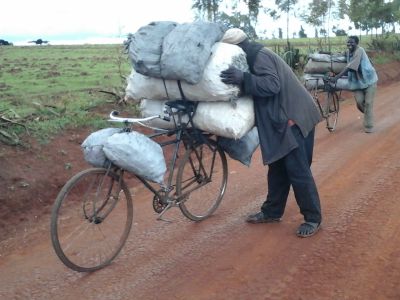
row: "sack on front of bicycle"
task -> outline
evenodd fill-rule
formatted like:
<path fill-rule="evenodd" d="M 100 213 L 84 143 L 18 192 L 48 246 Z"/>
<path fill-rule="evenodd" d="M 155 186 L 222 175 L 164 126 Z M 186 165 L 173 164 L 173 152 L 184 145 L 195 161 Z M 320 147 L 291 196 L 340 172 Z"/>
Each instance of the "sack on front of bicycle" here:
<path fill-rule="evenodd" d="M 115 165 L 123 169 L 157 183 L 162 184 L 166 169 L 166 165 L 164 155 L 161 146 L 143 134 L 134 131 L 130 132 L 121 132 L 121 128 L 107 128 L 95 132 L 88 136 L 82 144 L 85 160 L 90 164 L 96 167 L 104 167 L 111 161 Z"/>
<path fill-rule="evenodd" d="M 132 173 L 157 183 L 162 184 L 164 175 L 166 171 L 166 165 L 163 151 L 160 145 L 143 134 L 135 131 L 127 132 L 115 134 L 108 138 L 104 145 L 103 150 L 107 158 L 115 165 Z"/>
<path fill-rule="evenodd" d="M 114 134 L 122 132 L 122 128 L 105 128 L 92 133 L 85 139 L 81 145 L 84 154 L 84 158 L 86 162 L 95 167 L 105 167 L 108 161 L 106 156 L 103 150 L 103 147 L 108 138 Z"/>

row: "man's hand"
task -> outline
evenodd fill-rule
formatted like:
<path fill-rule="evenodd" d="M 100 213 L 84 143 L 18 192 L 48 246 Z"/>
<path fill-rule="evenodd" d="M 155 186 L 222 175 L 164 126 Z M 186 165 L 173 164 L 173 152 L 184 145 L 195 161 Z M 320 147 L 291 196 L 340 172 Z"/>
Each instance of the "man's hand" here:
<path fill-rule="evenodd" d="M 329 77 L 329 81 L 333 83 L 336 83 L 337 81 L 340 77 L 336 76 L 332 76 L 334 77 Z"/>
<path fill-rule="evenodd" d="M 220 75 L 221 81 L 225 83 L 226 84 L 234 84 L 241 85 L 241 84 L 243 80 L 243 72 L 235 67 L 231 66 L 229 68 L 221 72 Z"/>

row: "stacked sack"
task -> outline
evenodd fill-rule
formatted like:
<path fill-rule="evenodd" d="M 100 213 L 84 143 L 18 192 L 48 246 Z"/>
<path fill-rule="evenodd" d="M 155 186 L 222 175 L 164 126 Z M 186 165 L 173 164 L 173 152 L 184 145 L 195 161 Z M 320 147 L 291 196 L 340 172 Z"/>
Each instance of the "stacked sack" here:
<path fill-rule="evenodd" d="M 306 88 L 310 90 L 316 87 L 321 89 L 325 86 L 322 78 L 327 74 L 331 74 L 332 73 L 337 74 L 341 72 L 347 65 L 346 61 L 346 57 L 342 54 L 332 54 L 318 53 L 314 53 L 309 55 L 308 61 L 304 68 L 304 75 L 303 79 L 305 83 Z M 343 77 L 337 80 L 336 87 L 337 89 L 348 90 L 348 83 L 347 78 Z"/>
<path fill-rule="evenodd" d="M 134 131 L 130 132 L 125 132 L 119 128 L 105 128 L 92 133 L 85 139 L 81 146 L 83 150 L 85 160 L 94 167 L 107 168 L 110 162 L 119 167 L 132 173 L 136 174 L 156 183 L 162 184 L 166 170 L 166 165 L 162 149 L 160 145 L 143 134 Z"/>
<path fill-rule="evenodd" d="M 199 102 L 193 121 L 196 127 L 219 136 L 234 139 L 240 139 L 254 127 L 254 110 L 252 98 L 240 97 L 240 90 L 237 86 L 224 84 L 219 77 L 220 73 L 232 65 L 243 71 L 248 71 L 246 56 L 242 49 L 238 46 L 219 42 L 225 31 L 219 24 L 200 21 L 197 22 L 180 24 L 172 22 L 153 22 L 141 28 L 129 38 L 129 56 L 133 67 L 127 83 L 125 98 L 140 102 L 140 106 L 142 117 L 157 115 L 163 115 L 165 108 L 165 102 L 169 100 L 189 100 Z M 149 125 L 160 128 L 172 128 L 173 123 L 159 119 L 151 120 Z"/>

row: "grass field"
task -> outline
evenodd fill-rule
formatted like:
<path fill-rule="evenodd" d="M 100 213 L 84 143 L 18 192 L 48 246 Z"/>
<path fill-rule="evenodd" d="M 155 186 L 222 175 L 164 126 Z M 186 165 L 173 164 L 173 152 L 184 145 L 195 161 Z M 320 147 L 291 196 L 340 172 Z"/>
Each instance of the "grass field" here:
<path fill-rule="evenodd" d="M 17 144 L 22 141 L 18 138 L 25 132 L 43 141 L 67 126 L 75 126 L 88 125 L 101 126 L 104 116 L 100 117 L 90 112 L 91 108 L 110 102 L 116 102 L 115 97 L 99 92 L 100 90 L 118 93 L 124 93 L 125 81 L 122 77 L 128 75 L 131 69 L 127 56 L 120 45 L 81 45 L 79 46 L 41 46 L 19 47 L 0 47 L 0 138 L 7 143 Z"/>
<path fill-rule="evenodd" d="M 114 104 L 118 107 L 117 98 L 109 94 L 98 92 L 101 90 L 111 92 L 123 96 L 126 85 L 124 77 L 130 74 L 131 67 L 128 57 L 125 53 L 122 45 L 90 45 L 56 46 L 40 46 L 18 47 L 4 46 L 0 47 L 0 140 L 8 144 L 22 144 L 27 134 L 45 143 L 51 136 L 68 127 L 87 126 L 102 127 L 106 126 L 105 114 L 98 114 L 94 111 L 104 105 Z M 370 36 L 362 38 L 360 45 L 367 49 L 371 47 L 379 46 L 389 51 L 379 53 L 374 59 L 375 63 L 385 63 L 394 59 L 400 60 L 400 54 L 399 37 L 395 35 L 387 38 L 383 37 L 375 42 Z M 319 50 L 329 50 L 326 39 L 304 38 L 290 39 L 291 47 L 299 49 L 303 58 L 312 52 Z M 286 50 L 287 40 L 276 40 L 261 41 L 267 46 L 282 56 Z M 347 37 L 336 37 L 329 40 L 331 52 L 340 52 L 345 50 Z M 135 115 L 137 106 L 130 104 L 122 109 Z"/>

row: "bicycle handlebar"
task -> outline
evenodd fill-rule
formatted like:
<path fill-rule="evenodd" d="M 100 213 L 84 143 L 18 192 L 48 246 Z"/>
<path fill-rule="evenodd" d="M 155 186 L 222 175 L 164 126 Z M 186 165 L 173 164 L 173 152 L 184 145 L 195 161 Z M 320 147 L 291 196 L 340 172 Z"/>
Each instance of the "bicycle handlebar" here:
<path fill-rule="evenodd" d="M 127 123 L 139 123 L 149 121 L 158 118 L 163 119 L 160 115 L 156 115 L 148 117 L 142 118 L 132 118 L 118 117 L 116 116 L 120 113 L 117 111 L 112 111 L 109 116 L 110 117 L 108 121 L 112 122 Z"/>

